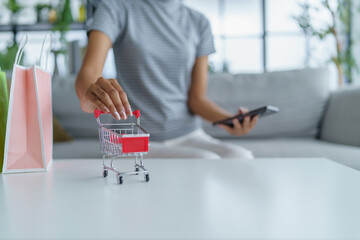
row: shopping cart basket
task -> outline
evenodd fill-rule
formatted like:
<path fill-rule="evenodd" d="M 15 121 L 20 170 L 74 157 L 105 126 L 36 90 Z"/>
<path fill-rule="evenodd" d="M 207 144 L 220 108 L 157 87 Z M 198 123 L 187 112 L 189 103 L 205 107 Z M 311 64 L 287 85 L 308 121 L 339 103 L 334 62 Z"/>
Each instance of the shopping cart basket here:
<path fill-rule="evenodd" d="M 144 178 L 147 183 L 149 180 L 149 173 L 145 168 L 143 164 L 143 155 L 147 154 L 149 146 L 149 138 L 150 134 L 145 131 L 140 125 L 140 111 L 138 110 L 134 111 L 133 114 L 136 119 L 136 123 L 131 122 L 129 123 L 101 123 L 100 119 L 100 115 L 105 113 L 96 109 L 94 113 L 98 126 L 100 145 L 100 150 L 103 155 L 103 177 L 108 177 L 108 170 L 115 172 L 118 183 L 123 184 L 123 175 L 133 175 L 144 174 Z M 121 172 L 115 169 L 113 161 L 122 157 L 135 157 L 134 171 L 126 172 Z M 105 165 L 108 160 L 111 165 Z"/>

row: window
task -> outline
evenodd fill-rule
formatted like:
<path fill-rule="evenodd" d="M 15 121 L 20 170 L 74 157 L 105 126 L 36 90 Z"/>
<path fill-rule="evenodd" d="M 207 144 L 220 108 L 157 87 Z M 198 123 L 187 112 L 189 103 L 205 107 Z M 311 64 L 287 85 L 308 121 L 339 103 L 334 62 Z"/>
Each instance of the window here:
<path fill-rule="evenodd" d="M 208 18 L 212 26 L 217 52 L 209 57 L 210 63 L 214 71 L 228 71 L 232 73 L 246 73 L 283 70 L 302 68 L 308 66 L 317 66 L 329 57 L 329 52 L 323 48 L 313 47 L 318 45 L 319 41 L 306 38 L 292 17 L 299 14 L 301 10 L 298 4 L 300 0 L 191 0 L 183 0 L 184 4 L 201 12 Z M 312 57 L 310 62 L 310 52 Z"/>

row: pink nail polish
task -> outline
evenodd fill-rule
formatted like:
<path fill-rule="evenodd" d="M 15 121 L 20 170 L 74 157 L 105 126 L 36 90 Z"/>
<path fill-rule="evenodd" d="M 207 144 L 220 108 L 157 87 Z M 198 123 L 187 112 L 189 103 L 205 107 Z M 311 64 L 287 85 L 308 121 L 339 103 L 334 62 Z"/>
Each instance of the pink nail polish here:
<path fill-rule="evenodd" d="M 121 119 L 119 113 L 117 112 L 113 113 L 115 114 L 117 120 L 120 120 Z"/>
<path fill-rule="evenodd" d="M 127 119 L 127 117 L 125 111 L 121 111 L 120 114 L 123 119 Z"/>

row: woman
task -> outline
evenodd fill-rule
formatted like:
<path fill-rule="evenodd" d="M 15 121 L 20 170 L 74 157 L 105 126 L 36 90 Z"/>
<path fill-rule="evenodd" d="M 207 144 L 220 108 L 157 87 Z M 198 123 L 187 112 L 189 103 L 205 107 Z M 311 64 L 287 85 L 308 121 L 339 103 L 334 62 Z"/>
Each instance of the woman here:
<path fill-rule="evenodd" d="M 132 108 L 141 110 L 142 118 L 142 125 L 150 134 L 150 139 L 155 142 L 150 145 L 149 157 L 164 157 L 225 158 L 229 157 L 244 158 L 253 158 L 252 153 L 248 150 L 236 145 L 224 143 L 207 135 L 201 128 L 199 116 L 211 122 L 223 119 L 234 115 L 225 111 L 206 98 L 208 62 L 208 55 L 215 52 L 211 30 L 209 22 L 202 14 L 183 5 L 180 0 L 105 0 L 100 3 L 90 27 L 88 45 L 83 64 L 76 81 L 76 89 L 83 111 L 92 113 L 96 108 L 111 113 L 114 118 L 120 120 L 132 115 Z M 246 117 L 242 125 L 238 120 L 234 120 L 234 128 L 220 126 L 231 134 L 240 136 L 249 132 L 256 125 L 258 117 L 250 119 Z M 117 79 L 105 79 L 101 76 L 108 49 L 113 48 L 117 72 Z"/>

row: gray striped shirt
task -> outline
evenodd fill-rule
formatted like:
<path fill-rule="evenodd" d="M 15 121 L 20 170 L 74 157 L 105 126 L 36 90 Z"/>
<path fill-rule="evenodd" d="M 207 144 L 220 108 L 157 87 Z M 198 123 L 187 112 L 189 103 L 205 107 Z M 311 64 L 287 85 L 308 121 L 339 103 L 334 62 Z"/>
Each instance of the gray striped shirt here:
<path fill-rule="evenodd" d="M 113 47 L 118 81 L 128 96 L 132 109 L 141 109 L 141 124 L 151 135 L 151 141 L 162 141 L 182 136 L 201 127 L 198 117 L 191 114 L 187 106 L 188 92 L 191 81 L 191 73 L 196 57 L 205 56 L 215 52 L 210 25 L 207 19 L 200 13 L 185 6 L 179 0 L 103 0 L 96 11 L 93 21 L 88 30 L 97 30 L 106 34 L 113 43 Z"/>

